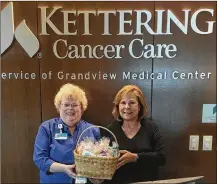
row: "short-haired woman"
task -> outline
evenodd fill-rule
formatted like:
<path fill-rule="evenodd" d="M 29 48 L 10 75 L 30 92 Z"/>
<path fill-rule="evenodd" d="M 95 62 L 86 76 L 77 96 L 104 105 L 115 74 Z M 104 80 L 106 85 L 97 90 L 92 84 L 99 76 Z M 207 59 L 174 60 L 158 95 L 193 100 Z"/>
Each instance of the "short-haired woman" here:
<path fill-rule="evenodd" d="M 87 97 L 86 96 L 84 90 L 77 86 L 72 84 L 66 84 L 61 87 L 59 91 L 56 95 L 54 100 L 54 104 L 56 108 L 60 115 L 60 117 L 54 118 L 43 122 L 40 126 L 35 140 L 34 149 L 33 159 L 36 165 L 40 171 L 40 183 L 69 183 L 71 184 L 75 182 L 73 177 L 76 176 L 75 169 L 73 152 L 76 146 L 77 140 L 80 134 L 87 128 L 92 125 L 86 121 L 82 120 L 81 118 L 88 105 Z M 100 139 L 100 132 L 98 128 L 90 128 L 83 134 L 82 138 L 89 137 L 96 139 Z"/>

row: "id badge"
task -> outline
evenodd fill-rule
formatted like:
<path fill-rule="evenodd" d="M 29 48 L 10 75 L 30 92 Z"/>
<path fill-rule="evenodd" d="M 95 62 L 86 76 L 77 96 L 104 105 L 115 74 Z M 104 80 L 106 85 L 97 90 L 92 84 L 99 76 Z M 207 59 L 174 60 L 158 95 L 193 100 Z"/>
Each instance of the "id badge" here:
<path fill-rule="evenodd" d="M 75 184 L 86 184 L 87 182 L 87 178 L 83 177 L 76 177 L 75 180 Z"/>
<path fill-rule="evenodd" d="M 55 135 L 55 139 L 58 140 L 66 140 L 67 138 L 67 133 L 56 133 Z"/>

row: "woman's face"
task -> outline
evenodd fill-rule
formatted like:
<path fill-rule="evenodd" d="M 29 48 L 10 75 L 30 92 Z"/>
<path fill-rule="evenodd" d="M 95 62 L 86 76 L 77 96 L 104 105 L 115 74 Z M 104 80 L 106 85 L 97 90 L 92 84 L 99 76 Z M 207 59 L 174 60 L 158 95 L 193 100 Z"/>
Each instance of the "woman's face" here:
<path fill-rule="evenodd" d="M 120 115 L 123 119 L 125 121 L 136 121 L 138 120 L 138 116 L 140 109 L 138 100 L 136 96 L 131 93 L 124 95 L 119 104 L 119 111 Z"/>
<path fill-rule="evenodd" d="M 60 105 L 59 110 L 60 116 L 64 123 L 65 123 L 69 126 L 75 126 L 80 120 L 83 113 L 83 110 L 81 105 L 79 101 L 78 100 L 70 99 L 63 99 Z"/>

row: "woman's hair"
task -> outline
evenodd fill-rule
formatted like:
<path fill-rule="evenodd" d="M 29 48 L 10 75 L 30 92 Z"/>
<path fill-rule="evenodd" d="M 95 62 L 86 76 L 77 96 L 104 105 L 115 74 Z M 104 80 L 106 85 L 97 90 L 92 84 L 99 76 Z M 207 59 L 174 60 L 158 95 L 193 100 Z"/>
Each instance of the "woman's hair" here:
<path fill-rule="evenodd" d="M 67 83 L 62 86 L 56 95 L 54 100 L 54 104 L 58 112 L 59 110 L 60 105 L 62 101 L 62 100 L 67 99 L 72 99 L 77 100 L 79 101 L 81 105 L 83 110 L 85 111 L 87 109 L 88 103 L 86 95 L 83 89 L 80 88 L 80 87 L 73 84 Z"/>
<path fill-rule="evenodd" d="M 119 104 L 124 96 L 127 94 L 132 94 L 136 96 L 134 97 L 137 97 L 139 103 L 140 109 L 138 116 L 138 119 L 140 119 L 147 115 L 148 111 L 147 105 L 145 97 L 142 92 L 140 88 L 134 85 L 127 85 L 120 89 L 119 91 L 116 95 L 114 100 L 113 102 L 114 106 L 113 109 L 112 114 L 116 120 L 121 121 L 122 119 L 119 112 Z"/>

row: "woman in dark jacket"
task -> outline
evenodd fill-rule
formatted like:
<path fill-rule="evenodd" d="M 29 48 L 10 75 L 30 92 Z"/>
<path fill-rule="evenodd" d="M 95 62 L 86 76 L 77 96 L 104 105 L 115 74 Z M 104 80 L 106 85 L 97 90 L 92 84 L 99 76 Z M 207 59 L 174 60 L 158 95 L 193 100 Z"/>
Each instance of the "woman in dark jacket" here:
<path fill-rule="evenodd" d="M 118 141 L 121 156 L 119 158 L 116 172 L 114 175 L 112 180 L 107 180 L 103 183 L 116 184 L 125 184 L 135 182 L 148 181 L 152 181 L 157 179 L 158 175 L 158 167 L 165 165 L 166 160 L 165 158 L 164 143 L 163 138 L 157 126 L 154 122 L 150 120 L 146 117 L 147 113 L 147 106 L 145 98 L 141 90 L 137 86 L 133 85 L 127 85 L 122 88 L 117 94 L 114 100 L 114 107 L 112 113 L 116 120 L 112 123 L 107 126 L 115 135 Z"/>

